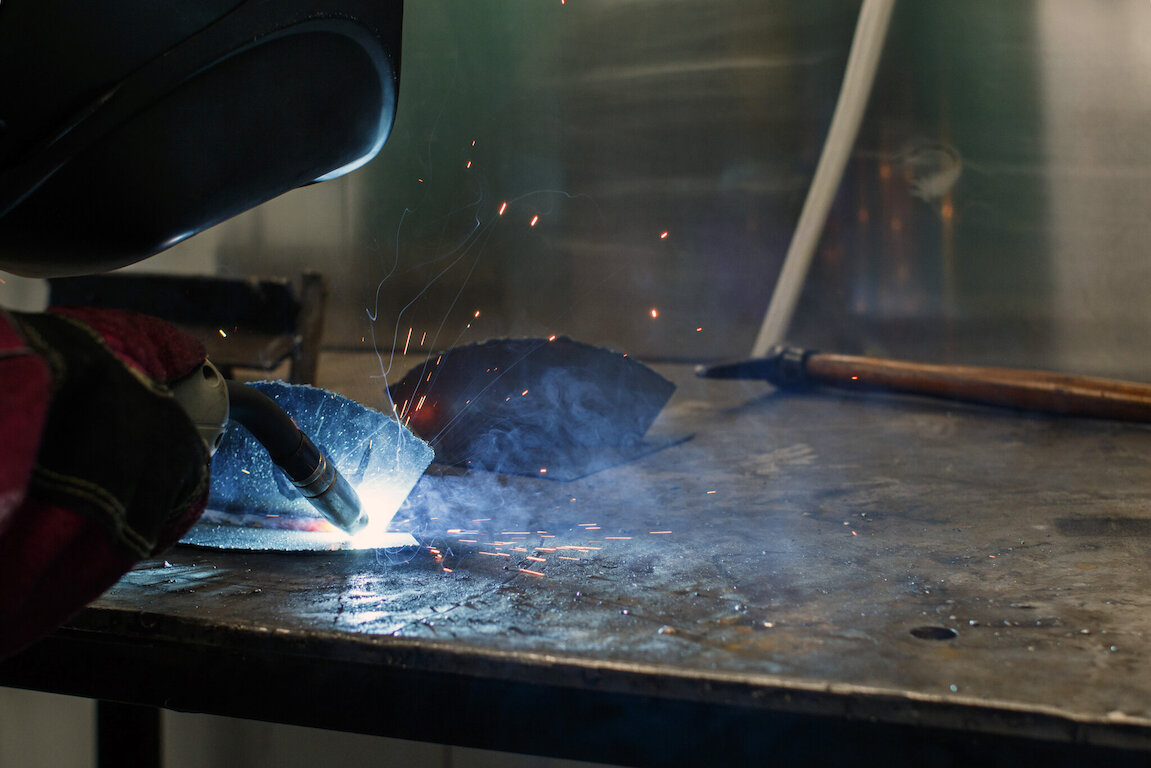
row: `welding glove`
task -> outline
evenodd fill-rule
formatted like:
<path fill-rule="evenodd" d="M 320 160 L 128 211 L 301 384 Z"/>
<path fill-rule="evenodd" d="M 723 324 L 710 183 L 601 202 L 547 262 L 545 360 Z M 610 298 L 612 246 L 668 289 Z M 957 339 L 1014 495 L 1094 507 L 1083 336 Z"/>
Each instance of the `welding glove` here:
<path fill-rule="evenodd" d="M 0 659 L 54 628 L 115 583 L 137 561 L 155 555 L 174 543 L 200 516 L 207 498 L 209 453 L 189 418 L 173 399 L 168 384 L 198 370 L 206 355 L 201 343 L 152 317 L 106 309 L 68 308 L 38 314 L 0 313 L 0 545 Z"/>

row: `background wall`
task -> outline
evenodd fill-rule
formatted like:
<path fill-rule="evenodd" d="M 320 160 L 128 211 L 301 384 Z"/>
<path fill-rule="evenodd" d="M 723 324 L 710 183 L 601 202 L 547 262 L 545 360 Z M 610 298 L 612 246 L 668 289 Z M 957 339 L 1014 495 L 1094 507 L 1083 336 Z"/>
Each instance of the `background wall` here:
<path fill-rule="evenodd" d="M 704 5 L 688 0 L 583 0 L 560 3 L 429 0 L 406 8 L 402 86 L 397 124 L 380 157 L 349 177 L 294 192 L 185 242 L 141 268 L 292 276 L 309 267 L 323 268 L 334 283 L 327 342 L 345 348 L 389 346 L 408 331 L 428 349 L 494 336 L 562 333 L 651 359 L 711 359 L 740 356 L 750 347 L 786 249 L 830 118 L 858 6 L 836 0 L 732 0 Z M 895 14 L 867 117 L 825 234 L 791 337 L 811 347 L 1138 375 L 1144 368 L 1127 351 L 1151 318 L 1140 288 L 1151 279 L 1146 257 L 1149 151 L 1144 129 L 1151 106 L 1147 2 L 953 1 L 901 4 Z M 0 285 L 0 302 L 36 302 L 37 287 Z"/>
<path fill-rule="evenodd" d="M 582 768 L 594 768 L 595 764 L 470 749 L 218 717 L 166 712 L 163 725 L 164 768 L 313 768 L 321 764 L 346 768 Z M 0 688 L 0 768 L 87 768 L 95 765 L 95 703 L 84 699 Z"/>

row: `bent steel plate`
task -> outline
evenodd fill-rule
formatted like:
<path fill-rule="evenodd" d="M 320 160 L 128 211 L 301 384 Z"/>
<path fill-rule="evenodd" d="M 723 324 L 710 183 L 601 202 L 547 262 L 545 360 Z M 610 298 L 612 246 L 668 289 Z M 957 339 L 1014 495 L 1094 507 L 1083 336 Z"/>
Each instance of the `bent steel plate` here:
<path fill-rule="evenodd" d="M 634 459 L 680 440 L 644 441 L 645 434 L 675 390 L 675 385 L 654 371 L 623 354 L 562 338 L 499 339 L 455 348 L 416 367 L 388 390 L 403 422 L 433 447 L 437 463 L 537 476 L 558 480 L 572 480 Z"/>
<path fill-rule="evenodd" d="M 266 450 L 246 429 L 237 424 L 230 425 L 212 462 L 212 481 L 208 506 L 210 511 L 181 541 L 193 545 L 227 549 L 310 551 L 326 551 L 400 547 L 415 544 L 410 535 L 386 530 L 391 520 L 433 458 L 432 448 L 393 418 L 346 398 L 319 388 L 273 381 L 250 384 L 274 400 L 306 432 L 356 491 L 371 522 L 352 538 L 329 525 L 271 460 Z"/>
<path fill-rule="evenodd" d="M 227 523 L 215 523 L 204 521 L 194 526 L 179 543 L 192 546 L 226 550 L 239 550 L 255 552 L 321 552 L 360 551 L 368 549 L 400 549 L 419 546 L 417 540 L 409 533 L 386 531 L 367 533 L 361 532 L 354 536 L 349 536 L 341 532 L 246 527 Z"/>

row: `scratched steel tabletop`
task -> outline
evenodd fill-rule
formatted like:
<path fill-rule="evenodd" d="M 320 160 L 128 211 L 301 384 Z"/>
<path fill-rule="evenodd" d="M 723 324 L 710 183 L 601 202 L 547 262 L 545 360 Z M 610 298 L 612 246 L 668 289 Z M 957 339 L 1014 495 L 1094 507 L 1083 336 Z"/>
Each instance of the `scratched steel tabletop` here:
<path fill-rule="evenodd" d="M 689 763 L 703 753 L 734 758 L 781 744 L 804 727 L 908 729 L 1070 746 L 1151 750 L 1151 575 L 1147 563 L 1151 548 L 1151 434 L 1145 426 L 1037 417 L 917 399 L 775 394 L 760 384 L 696 380 L 687 366 L 662 367 L 680 387 L 652 429 L 659 436 L 691 438 L 573 482 L 436 469 L 423 477 L 396 520 L 421 543 L 407 550 L 312 554 L 234 553 L 182 547 L 137 568 L 70 625 L 0 670 L 0 682 L 202 711 L 635 764 Z M 378 408 L 382 384 L 371 377 L 375 356 L 328 354 L 321 383 Z"/>

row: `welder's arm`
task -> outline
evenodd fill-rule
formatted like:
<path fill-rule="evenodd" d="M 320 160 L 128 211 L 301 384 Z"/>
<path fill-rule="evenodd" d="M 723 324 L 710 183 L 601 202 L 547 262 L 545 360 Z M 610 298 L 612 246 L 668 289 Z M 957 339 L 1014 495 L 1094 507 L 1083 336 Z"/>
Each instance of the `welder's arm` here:
<path fill-rule="evenodd" d="M 0 509 L 0 659 L 52 629 L 116 582 L 135 563 L 169 547 L 200 517 L 209 485 L 209 451 L 166 385 L 198 370 L 205 356 L 201 343 L 155 318 L 103 309 L 71 309 L 39 314 L 0 313 Z"/>

